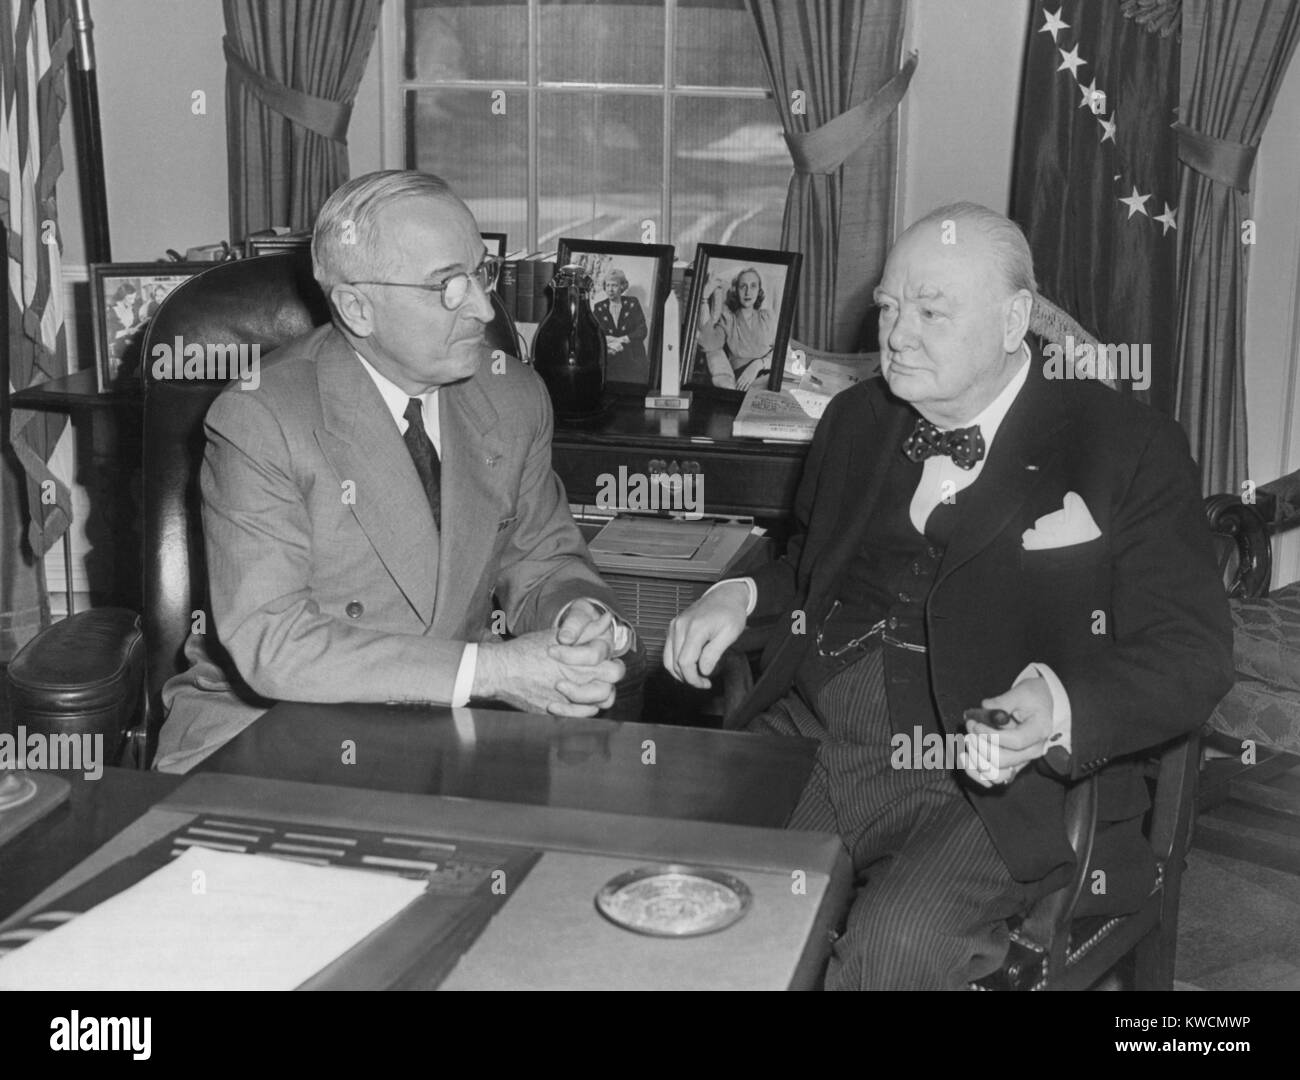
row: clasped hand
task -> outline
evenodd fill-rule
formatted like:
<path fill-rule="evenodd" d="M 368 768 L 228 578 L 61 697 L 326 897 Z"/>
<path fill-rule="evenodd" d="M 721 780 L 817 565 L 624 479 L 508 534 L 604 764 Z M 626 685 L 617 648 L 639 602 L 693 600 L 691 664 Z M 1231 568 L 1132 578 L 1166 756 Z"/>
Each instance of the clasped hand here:
<path fill-rule="evenodd" d="M 525 711 L 546 712 L 556 716 L 589 717 L 614 704 L 615 686 L 624 673 L 624 664 L 614 657 L 614 617 L 581 600 L 573 603 L 555 630 L 527 633 L 506 642 L 480 644 L 472 696 L 501 701 Z"/>

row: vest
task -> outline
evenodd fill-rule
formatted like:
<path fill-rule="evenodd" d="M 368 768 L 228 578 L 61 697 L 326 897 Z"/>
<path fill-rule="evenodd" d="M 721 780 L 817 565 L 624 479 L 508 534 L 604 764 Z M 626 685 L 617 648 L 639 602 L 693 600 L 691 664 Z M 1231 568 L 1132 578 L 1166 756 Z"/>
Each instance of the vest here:
<path fill-rule="evenodd" d="M 839 587 L 835 606 L 814 631 L 819 637 L 797 671 L 795 686 L 815 713 L 818 692 L 827 679 L 864 655 L 864 649 L 884 648 L 884 675 L 893 731 L 911 734 L 915 726 L 936 734 L 942 731 L 931 695 L 924 610 L 956 518 L 956 505 L 940 503 L 927 519 L 925 535 L 917 532 L 910 518 L 910 503 L 924 468 L 898 452 L 890 464 L 878 505 L 883 509 L 871 519 L 862 542 Z M 883 633 L 876 633 L 860 646 L 834 654 L 883 620 Z"/>

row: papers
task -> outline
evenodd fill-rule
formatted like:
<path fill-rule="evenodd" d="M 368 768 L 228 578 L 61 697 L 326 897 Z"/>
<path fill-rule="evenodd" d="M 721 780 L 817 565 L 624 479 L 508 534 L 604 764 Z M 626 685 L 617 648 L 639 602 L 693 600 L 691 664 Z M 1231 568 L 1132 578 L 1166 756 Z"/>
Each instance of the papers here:
<path fill-rule="evenodd" d="M 796 441 L 811 441 L 818 421 L 808 414 L 797 400 L 786 391 L 775 392 L 752 387 L 746 394 L 733 424 L 733 436 Z"/>
<path fill-rule="evenodd" d="M 0 989 L 85 990 L 285 990 L 294 988 L 366 937 L 426 890 L 426 882 L 358 870 L 313 866 L 271 857 L 231 853 L 194 847 L 131 887 L 0 959 Z"/>
<path fill-rule="evenodd" d="M 667 559 L 690 559 L 694 557 L 711 532 L 713 523 L 695 523 L 627 517 L 615 519 L 605 526 L 588 547 L 592 555 L 623 555 Z"/>
<path fill-rule="evenodd" d="M 589 543 L 589 550 L 599 570 L 653 577 L 671 576 L 682 580 L 717 581 L 741 550 L 751 532 L 751 527 L 744 525 L 668 520 L 629 516 L 614 519 Z"/>

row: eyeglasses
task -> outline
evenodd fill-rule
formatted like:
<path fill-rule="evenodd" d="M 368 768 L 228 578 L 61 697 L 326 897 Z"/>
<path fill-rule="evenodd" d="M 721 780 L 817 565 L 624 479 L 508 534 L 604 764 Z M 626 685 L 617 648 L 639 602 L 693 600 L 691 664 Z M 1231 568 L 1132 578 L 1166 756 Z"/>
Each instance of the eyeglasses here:
<path fill-rule="evenodd" d="M 471 281 L 475 281 L 486 294 L 495 288 L 500 272 L 501 260 L 494 256 L 487 256 L 473 272 L 455 274 L 440 283 L 416 283 L 373 281 L 353 281 L 350 285 L 376 285 L 419 289 L 423 291 L 441 293 L 443 306 L 450 311 L 457 310 L 469 298 Z"/>

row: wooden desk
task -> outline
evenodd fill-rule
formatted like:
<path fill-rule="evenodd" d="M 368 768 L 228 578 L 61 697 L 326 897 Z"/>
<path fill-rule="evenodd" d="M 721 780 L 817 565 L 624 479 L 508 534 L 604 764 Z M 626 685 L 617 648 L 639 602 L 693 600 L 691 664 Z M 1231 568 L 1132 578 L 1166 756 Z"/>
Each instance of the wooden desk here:
<path fill-rule="evenodd" d="M 674 819 L 779 827 L 789 818 L 812 766 L 816 746 L 811 740 L 692 728 L 553 717 L 487 709 L 279 703 L 200 765 L 196 771 L 229 773 L 394 792 L 422 793 Z M 349 742 L 355 747 L 354 763 L 347 763 Z"/>
<path fill-rule="evenodd" d="M 764 443 L 760 440 L 732 438 L 731 426 L 740 402 L 697 394 L 689 411 L 644 409 L 643 399 L 618 397 L 608 413 L 588 425 L 556 423 L 552 446 L 552 462 L 573 504 L 594 505 L 602 473 L 617 476 L 620 466 L 637 475 L 676 471 L 703 475 L 704 510 L 709 513 L 750 515 L 775 525 L 788 521 L 808 446 Z"/>
<path fill-rule="evenodd" d="M 807 988 L 816 984 L 827 951 L 828 935 L 845 909 L 851 874 L 841 842 L 829 835 L 453 798 L 377 792 L 238 776 L 205 774 L 190 777 L 107 844 L 14 913 L 3 928 L 12 929 L 56 901 L 61 910 L 79 911 L 137 880 L 160 864 L 175 837 L 204 815 L 218 817 L 227 830 L 248 819 L 321 835 L 331 830 L 360 830 L 514 849 L 528 859 L 526 874 L 513 880 L 504 901 L 489 899 L 486 881 L 471 893 L 429 892 L 304 984 L 302 988 L 572 988 L 605 989 Z M 753 894 L 753 906 L 743 919 L 717 934 L 685 939 L 648 938 L 609 924 L 594 908 L 595 891 L 613 876 L 635 868 L 670 864 L 713 867 L 739 876 Z M 147 774 L 124 774 L 117 778 L 146 798 L 157 795 Z M 98 985 L 113 979 L 88 958 L 84 970 Z M 0 876 L 8 877 L 11 845 L 0 850 Z"/>

